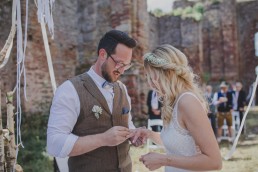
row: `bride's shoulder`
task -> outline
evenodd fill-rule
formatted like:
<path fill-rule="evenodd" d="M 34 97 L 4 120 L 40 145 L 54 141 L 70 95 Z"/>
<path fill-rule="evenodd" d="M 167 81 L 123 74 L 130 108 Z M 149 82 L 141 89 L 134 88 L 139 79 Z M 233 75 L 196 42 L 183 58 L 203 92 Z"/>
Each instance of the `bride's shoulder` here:
<path fill-rule="evenodd" d="M 192 109 L 190 108 L 195 107 L 199 105 L 200 104 L 200 100 L 198 98 L 194 93 L 190 92 L 185 92 L 181 94 L 178 100 L 178 105 L 179 109 L 183 108 L 183 109 L 187 108 L 185 109 Z"/>

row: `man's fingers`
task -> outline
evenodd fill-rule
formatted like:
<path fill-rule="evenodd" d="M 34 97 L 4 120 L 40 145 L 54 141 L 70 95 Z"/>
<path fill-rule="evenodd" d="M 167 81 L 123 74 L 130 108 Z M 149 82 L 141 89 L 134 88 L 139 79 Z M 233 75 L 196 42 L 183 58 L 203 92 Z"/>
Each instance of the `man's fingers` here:
<path fill-rule="evenodd" d="M 122 126 L 116 126 L 112 127 L 116 130 L 121 131 L 129 131 L 127 132 L 131 131 L 127 128 Z"/>
<path fill-rule="evenodd" d="M 134 136 L 134 133 L 130 132 L 127 136 L 127 138 L 130 138 Z"/>

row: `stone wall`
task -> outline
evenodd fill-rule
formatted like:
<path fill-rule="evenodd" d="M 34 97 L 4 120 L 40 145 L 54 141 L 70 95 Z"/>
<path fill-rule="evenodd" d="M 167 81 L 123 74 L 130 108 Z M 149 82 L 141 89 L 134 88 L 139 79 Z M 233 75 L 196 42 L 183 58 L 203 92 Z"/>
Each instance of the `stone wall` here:
<path fill-rule="evenodd" d="M 218 4 L 211 4 L 205 8 L 202 31 L 203 33 L 203 47 L 204 61 L 203 66 L 205 74 L 209 75 L 209 82 L 217 82 L 220 80 L 235 81 L 239 79 L 239 74 L 238 70 L 239 60 L 237 42 L 237 36 L 236 13 L 236 7 L 235 0 L 228 0 Z"/>
<path fill-rule="evenodd" d="M 244 82 L 246 88 L 255 81 L 256 76 L 255 73 L 255 68 L 258 64 L 258 57 L 255 57 L 254 40 L 254 36 L 257 31 L 258 33 L 258 17 L 257 13 L 258 9 L 258 1 L 249 1 L 251 2 L 246 2 L 238 3 L 237 6 L 237 17 L 238 35 L 239 57 L 240 62 L 239 67 L 239 76 L 240 80 Z"/>
<path fill-rule="evenodd" d="M 133 54 L 133 62 L 134 66 L 131 70 L 127 71 L 121 79 L 127 85 L 129 94 L 132 98 L 132 111 L 135 120 L 139 120 L 147 118 L 146 113 L 146 96 L 149 89 L 146 83 L 143 71 L 143 62 L 142 55 L 151 50 L 159 44 L 168 43 L 178 48 L 188 56 L 190 64 L 193 68 L 195 73 L 199 74 L 204 81 L 208 81 L 212 83 L 217 83 L 223 79 L 230 81 L 239 80 L 248 85 L 255 80 L 254 69 L 258 64 L 257 60 L 254 56 L 254 35 L 258 30 L 258 18 L 256 14 L 258 7 L 258 1 L 254 1 L 238 3 L 233 0 L 225 0 L 221 3 L 210 4 L 206 3 L 203 18 L 200 22 L 195 21 L 189 18 L 183 20 L 179 17 L 171 16 L 165 16 L 157 18 L 147 12 L 147 5 L 146 0 L 141 1 L 133 0 L 80 0 L 74 1 L 70 0 L 66 1 L 56 0 L 54 13 L 55 31 L 55 39 L 49 41 L 54 68 L 57 84 L 58 86 L 67 79 L 77 74 L 84 72 L 89 69 L 96 59 L 97 55 L 96 51 L 99 40 L 104 33 L 112 28 L 121 30 L 128 33 L 138 41 L 138 45 Z M 28 46 L 26 51 L 27 87 L 27 92 L 28 102 L 23 101 L 23 109 L 27 112 L 32 112 L 39 111 L 46 106 L 49 107 L 53 95 L 42 37 L 40 25 L 37 20 L 35 4 L 31 3 L 29 7 Z M 14 88 L 16 80 L 16 51 L 14 46 L 9 62 L 0 72 L 1 79 L 0 84 L 2 91 L 2 104 L 4 101 L 3 97 L 4 92 L 12 90 Z M 7 0 L 0 4 L 0 25 L 1 29 L 0 38 L 0 48 L 3 47 L 9 33 L 11 25 L 11 2 Z M 176 1 L 174 7 L 181 7 L 192 6 L 194 2 L 180 1 Z M 22 0 L 23 14 L 23 20 L 25 16 L 25 0 Z"/>
<path fill-rule="evenodd" d="M 96 51 L 98 42 L 103 34 L 113 28 L 121 30 L 136 38 L 139 44 L 135 50 L 133 56 L 133 62 L 139 65 L 125 73 L 122 79 L 128 87 L 128 91 L 132 98 L 133 112 L 137 115 L 141 114 L 142 104 L 140 94 L 146 91 L 146 88 L 143 76 L 142 59 L 143 51 L 147 51 L 148 47 L 148 37 L 145 31 L 149 24 L 145 22 L 148 18 L 147 5 L 146 1 L 128 0 L 93 0 L 85 1 L 81 0 L 75 1 L 70 0 L 66 1 L 57 0 L 55 3 L 55 9 L 53 14 L 55 26 L 55 35 L 54 40 L 49 39 L 50 47 L 57 85 L 59 85 L 67 79 L 77 74 L 84 72 L 89 69 L 96 59 L 97 55 Z M 31 112 L 40 111 L 44 108 L 49 107 L 53 95 L 52 90 L 40 26 L 37 20 L 36 7 L 32 2 L 29 6 L 28 40 L 26 54 L 26 62 L 27 92 L 28 102 L 23 101 L 23 108 L 25 112 Z M 3 93 L 14 88 L 16 79 L 15 72 L 15 45 L 14 47 L 11 58 L 6 66 L 0 70 L 1 80 L 2 98 Z M 2 48 L 11 28 L 11 2 L 6 0 L 6 3 L 2 3 L 0 22 L 2 30 L 0 34 L 0 44 Z M 23 20 L 25 16 L 25 1 L 22 0 Z"/>
<path fill-rule="evenodd" d="M 159 44 L 170 44 L 184 52 L 187 57 L 189 58 L 189 62 L 190 64 L 193 68 L 196 73 L 200 73 L 202 69 L 201 68 L 200 63 L 201 65 L 201 57 L 199 45 L 200 45 L 200 23 L 188 18 L 184 20 L 179 16 L 171 16 L 167 15 L 169 16 L 165 16 L 158 19 L 159 31 Z"/>

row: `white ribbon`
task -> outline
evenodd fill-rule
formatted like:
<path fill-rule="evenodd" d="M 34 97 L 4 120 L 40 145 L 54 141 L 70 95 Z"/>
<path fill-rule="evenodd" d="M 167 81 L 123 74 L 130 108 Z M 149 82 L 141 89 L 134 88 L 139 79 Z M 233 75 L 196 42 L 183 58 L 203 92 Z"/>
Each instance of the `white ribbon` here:
<path fill-rule="evenodd" d="M 53 40 L 54 36 L 54 25 L 52 12 L 53 10 L 55 0 L 34 0 L 36 5 L 38 9 L 37 12 L 38 18 L 38 22 L 41 23 L 46 23 L 48 26 L 49 31 L 52 37 Z"/>
<path fill-rule="evenodd" d="M 53 92 L 54 94 L 56 89 L 57 85 L 56 87 L 56 82 L 54 72 L 52 61 L 51 55 L 50 53 L 50 49 L 49 47 L 47 35 L 45 25 L 42 21 L 40 24 L 41 24 L 41 27 L 43 38 L 45 48 L 47 59 L 49 70 L 51 82 L 53 90 Z"/>

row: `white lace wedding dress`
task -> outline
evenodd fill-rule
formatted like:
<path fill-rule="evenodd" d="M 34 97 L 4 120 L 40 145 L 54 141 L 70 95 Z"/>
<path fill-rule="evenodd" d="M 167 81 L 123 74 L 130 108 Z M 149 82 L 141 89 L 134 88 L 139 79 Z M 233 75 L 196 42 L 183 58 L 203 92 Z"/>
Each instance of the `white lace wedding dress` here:
<path fill-rule="evenodd" d="M 172 119 L 170 123 L 167 127 L 163 127 L 163 129 L 161 132 L 161 138 L 163 142 L 165 148 L 168 155 L 185 156 L 193 156 L 199 153 L 198 149 L 193 138 L 190 134 L 189 131 L 181 127 L 178 121 L 178 110 L 178 103 L 179 101 L 184 95 L 189 94 L 193 96 L 199 100 L 193 93 L 189 92 L 184 92 L 186 93 L 181 94 L 176 103 L 174 107 Z M 191 171 L 172 167 L 171 167 L 166 166 L 165 168 L 165 172 L 189 172 Z"/>

